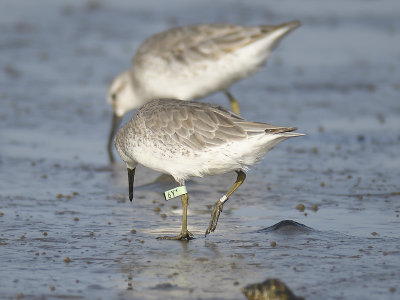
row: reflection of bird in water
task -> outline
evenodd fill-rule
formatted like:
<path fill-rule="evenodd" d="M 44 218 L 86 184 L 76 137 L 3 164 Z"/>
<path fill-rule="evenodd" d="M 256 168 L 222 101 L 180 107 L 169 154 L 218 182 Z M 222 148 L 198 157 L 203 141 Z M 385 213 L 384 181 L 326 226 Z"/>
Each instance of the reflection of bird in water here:
<path fill-rule="evenodd" d="M 242 288 L 242 292 L 244 293 L 248 300 L 304 300 L 304 298 L 299 297 L 295 296 L 291 290 L 281 281 L 277 279 L 268 279 L 261 283 L 256 284 L 252 284 Z"/>
<path fill-rule="evenodd" d="M 129 186 L 129 197 L 132 202 L 133 195 L 133 184 L 136 167 L 138 163 L 157 171 L 172 175 L 182 188 L 188 178 L 222 174 L 233 171 L 237 171 L 237 179 L 227 193 L 220 198 L 215 204 L 211 219 L 206 235 L 215 230 L 219 216 L 224 204 L 235 190 L 242 184 L 246 177 L 245 172 L 250 166 L 261 160 L 265 154 L 277 144 L 285 139 L 303 135 L 298 133 L 294 133 L 295 127 L 281 127 L 263 123 L 248 121 L 220 106 L 199 102 L 165 99 L 151 101 L 138 110 L 129 122 L 120 128 L 115 138 L 115 145 L 118 152 L 126 164 L 128 170 Z M 194 237 L 187 229 L 187 217 L 188 195 L 186 191 L 182 196 L 183 217 L 181 234 L 176 237 L 165 239 L 190 239 Z"/>
<path fill-rule="evenodd" d="M 239 105 L 232 95 L 228 92 L 228 88 L 238 80 L 248 77 L 258 71 L 265 63 L 271 52 L 282 38 L 301 24 L 297 21 L 273 26 L 264 25 L 247 27 L 243 26 L 207 24 L 175 28 L 153 35 L 141 44 L 133 58 L 131 69 L 120 74 L 112 82 L 109 88 L 107 99 L 114 112 L 108 145 L 110 160 L 113 161 L 112 150 L 112 138 L 124 114 L 141 106 L 152 99 L 171 98 L 182 100 L 191 100 L 203 97 L 218 91 L 224 91 L 230 100 L 233 111 L 239 114 Z"/>

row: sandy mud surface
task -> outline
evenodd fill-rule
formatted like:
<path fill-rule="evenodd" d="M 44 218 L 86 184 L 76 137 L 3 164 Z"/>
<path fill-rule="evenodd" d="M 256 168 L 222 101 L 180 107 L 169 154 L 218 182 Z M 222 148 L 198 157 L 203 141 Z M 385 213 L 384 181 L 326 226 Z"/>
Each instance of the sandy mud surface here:
<path fill-rule="evenodd" d="M 288 285 L 295 295 L 310 299 L 400 299 L 400 146 L 400 6 L 398 1 L 290 1 L 169 1 L 168 5 L 163 1 L 20 1 L 4 0 L 0 5 L 0 299 L 245 299 L 241 288 L 274 277 Z M 165 201 L 161 193 L 177 185 L 167 180 L 156 180 L 160 174 L 138 166 L 133 203 L 129 202 L 126 170 L 120 159 L 114 166 L 107 163 L 106 142 L 111 119 L 111 109 L 105 102 L 107 86 L 114 76 L 129 66 L 131 57 L 138 45 L 149 35 L 176 25 L 211 22 L 225 22 L 249 24 L 285 22 L 296 18 L 304 24 L 284 39 L 260 73 L 233 86 L 231 91 L 239 100 L 244 118 L 280 125 L 297 126 L 306 136 L 283 142 L 270 152 L 261 163 L 249 171 L 245 182 L 225 205 L 216 231 L 205 238 L 212 206 L 235 180 L 236 174 L 192 180 L 186 184 L 190 194 L 188 228 L 197 238 L 191 242 L 156 241 L 158 235 L 179 233 L 181 223 L 180 199 Z M 203 100 L 229 106 L 225 96 L 220 93 Z"/>

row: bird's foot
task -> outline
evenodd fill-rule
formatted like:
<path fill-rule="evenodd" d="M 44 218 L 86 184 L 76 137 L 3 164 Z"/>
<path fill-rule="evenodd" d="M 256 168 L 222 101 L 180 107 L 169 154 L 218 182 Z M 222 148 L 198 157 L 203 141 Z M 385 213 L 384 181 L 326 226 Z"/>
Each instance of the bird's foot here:
<path fill-rule="evenodd" d="M 210 223 L 205 233 L 205 237 L 206 236 L 211 232 L 215 232 L 214 231 L 216 228 L 218 220 L 223 208 L 223 204 L 221 201 L 217 201 L 214 206 L 214 208 L 211 217 Z"/>
<path fill-rule="evenodd" d="M 184 230 L 177 236 L 163 236 L 157 237 L 157 239 L 162 240 L 186 240 L 188 241 L 194 239 L 194 235 L 190 232 L 188 230 Z"/>

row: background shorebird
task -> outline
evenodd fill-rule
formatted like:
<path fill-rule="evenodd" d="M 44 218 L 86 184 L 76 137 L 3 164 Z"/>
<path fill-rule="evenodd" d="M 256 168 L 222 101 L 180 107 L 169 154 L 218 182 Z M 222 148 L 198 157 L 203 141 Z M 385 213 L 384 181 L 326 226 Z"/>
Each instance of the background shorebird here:
<path fill-rule="evenodd" d="M 264 65 L 271 52 L 282 38 L 301 24 L 297 20 L 279 25 L 239 26 L 235 25 L 207 24 L 174 28 L 154 35 L 141 44 L 133 58 L 131 69 L 123 72 L 112 81 L 108 91 L 107 100 L 113 108 L 113 118 L 107 147 L 110 161 L 114 161 L 112 150 L 112 140 L 124 114 L 141 106 L 152 99 L 169 98 L 184 100 L 193 100 L 220 91 L 224 91 L 230 101 L 232 110 L 239 115 L 239 104 L 228 90 L 232 84 L 255 73 Z"/>

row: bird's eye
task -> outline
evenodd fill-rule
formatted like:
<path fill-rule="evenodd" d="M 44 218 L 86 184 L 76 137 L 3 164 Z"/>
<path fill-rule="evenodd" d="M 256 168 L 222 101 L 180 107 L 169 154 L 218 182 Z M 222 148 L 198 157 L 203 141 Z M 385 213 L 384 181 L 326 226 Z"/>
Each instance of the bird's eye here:
<path fill-rule="evenodd" d="M 117 96 L 115 93 L 111 95 L 111 98 L 114 102 L 116 100 Z"/>

